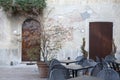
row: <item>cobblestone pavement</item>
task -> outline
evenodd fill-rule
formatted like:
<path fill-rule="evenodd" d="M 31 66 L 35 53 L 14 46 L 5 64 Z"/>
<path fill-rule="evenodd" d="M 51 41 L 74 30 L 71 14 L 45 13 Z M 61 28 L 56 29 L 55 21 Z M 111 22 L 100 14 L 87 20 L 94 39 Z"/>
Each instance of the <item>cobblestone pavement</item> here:
<path fill-rule="evenodd" d="M 28 65 L 30 66 L 23 64 L 25 65 L 11 66 L 7 67 L 9 66 L 5 67 L 1 66 L 3 67 L 0 66 L 0 80 L 48 80 L 44 78 L 45 79 L 43 79 L 39 77 L 39 73 L 36 65 Z"/>

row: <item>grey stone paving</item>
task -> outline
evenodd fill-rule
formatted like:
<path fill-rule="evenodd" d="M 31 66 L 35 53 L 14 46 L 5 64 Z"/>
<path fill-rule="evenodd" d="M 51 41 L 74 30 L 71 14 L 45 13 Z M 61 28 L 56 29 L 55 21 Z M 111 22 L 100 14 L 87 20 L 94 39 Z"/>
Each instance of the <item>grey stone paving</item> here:
<path fill-rule="evenodd" d="M 40 78 L 39 76 L 39 73 L 36 65 L 28 65 L 30 66 L 26 65 L 19 65 L 17 66 L 11 66 L 7 67 L 9 66 L 5 67 L 0 67 L 0 80 L 48 80 L 44 78 Z"/>

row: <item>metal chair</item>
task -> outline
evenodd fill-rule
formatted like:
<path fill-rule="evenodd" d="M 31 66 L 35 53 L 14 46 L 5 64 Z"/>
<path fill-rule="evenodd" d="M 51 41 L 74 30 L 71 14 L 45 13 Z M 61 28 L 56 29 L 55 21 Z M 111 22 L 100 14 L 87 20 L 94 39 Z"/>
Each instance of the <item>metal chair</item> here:
<path fill-rule="evenodd" d="M 96 57 L 96 62 L 101 62 L 100 58 L 97 56 Z"/>
<path fill-rule="evenodd" d="M 48 72 L 49 76 L 52 69 L 53 66 L 61 63 L 56 59 L 52 59 L 50 62 L 49 67 L 49 74 Z"/>
<path fill-rule="evenodd" d="M 108 63 L 108 67 L 115 70 L 115 71 L 119 73 L 120 76 L 120 64 L 117 63 L 112 61 L 105 61 Z"/>
<path fill-rule="evenodd" d="M 102 70 L 97 74 L 97 78 L 98 77 L 104 80 L 120 80 L 119 74 L 114 70 L 109 68 L 107 68 Z"/>
<path fill-rule="evenodd" d="M 70 75 L 70 73 L 68 69 L 67 70 L 65 66 L 64 68 L 64 66 L 60 64 L 55 64 L 57 65 L 52 66 L 50 71 L 55 70 L 53 69 L 58 69 L 62 71 L 64 75 L 65 78 L 67 79 L 71 78 Z"/>
<path fill-rule="evenodd" d="M 77 60 L 76 64 L 80 64 L 80 61 L 85 57 L 81 56 L 77 56 L 75 60 Z"/>
<path fill-rule="evenodd" d="M 50 76 L 48 79 L 49 80 L 66 80 L 64 76 L 64 74 L 62 70 L 60 69 L 53 69 L 52 71 L 51 69 Z"/>
<path fill-rule="evenodd" d="M 86 61 L 85 59 L 82 65 L 83 67 L 86 66 L 95 66 L 97 63 L 92 59 L 87 59 Z"/>
<path fill-rule="evenodd" d="M 96 77 L 99 72 L 104 69 L 108 68 L 107 64 L 103 62 L 100 62 L 96 64 L 94 68 L 93 68 L 91 72 L 91 76 L 95 76 Z"/>
<path fill-rule="evenodd" d="M 50 67 L 50 71 L 51 69 L 54 65 L 61 64 L 59 60 L 55 59 L 52 59 L 50 62 L 49 69 Z"/>
<path fill-rule="evenodd" d="M 116 59 L 114 54 L 109 54 L 111 55 L 107 55 L 105 58 L 105 61 L 115 61 Z"/>
<path fill-rule="evenodd" d="M 88 66 L 93 66 L 93 67 L 97 64 L 94 60 L 90 59 L 88 59 L 84 61 L 82 65 L 83 67 Z M 92 70 L 92 68 L 90 68 L 85 70 L 84 69 L 83 74 L 90 74 Z"/>
<path fill-rule="evenodd" d="M 88 60 L 82 56 L 79 56 L 75 59 L 77 60 L 76 64 L 81 65 L 83 64 L 85 60 Z"/>
<path fill-rule="evenodd" d="M 80 56 L 76 57 L 77 62 L 75 63 L 78 65 L 84 66 L 83 65 L 84 61 L 88 59 L 84 58 L 84 56 Z M 81 69 L 80 72 L 79 70 L 77 74 L 79 75 L 83 74 L 82 75 L 87 71 L 85 70 L 82 71 Z"/>

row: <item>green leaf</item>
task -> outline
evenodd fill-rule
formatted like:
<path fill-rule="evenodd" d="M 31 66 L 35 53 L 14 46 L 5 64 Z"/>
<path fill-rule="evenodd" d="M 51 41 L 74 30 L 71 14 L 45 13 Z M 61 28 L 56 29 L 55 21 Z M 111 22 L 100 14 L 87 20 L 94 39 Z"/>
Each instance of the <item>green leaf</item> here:
<path fill-rule="evenodd" d="M 33 9 L 37 9 L 35 10 L 39 12 L 37 13 L 41 13 L 39 11 L 45 8 L 46 6 L 46 0 L 0 0 L 0 6 L 3 7 L 4 10 L 7 11 L 11 10 L 12 8 L 13 12 L 18 11 L 19 13 L 22 12 L 31 13 L 29 12 L 34 13 Z"/>

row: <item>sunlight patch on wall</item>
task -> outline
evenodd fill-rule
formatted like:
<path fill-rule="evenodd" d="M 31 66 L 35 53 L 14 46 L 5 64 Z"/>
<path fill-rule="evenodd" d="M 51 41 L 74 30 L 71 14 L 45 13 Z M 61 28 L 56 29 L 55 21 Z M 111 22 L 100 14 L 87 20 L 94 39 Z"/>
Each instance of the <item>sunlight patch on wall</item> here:
<path fill-rule="evenodd" d="M 0 31 L 1 29 L 0 34 L 0 45 L 2 45 L 2 49 L 4 46 L 8 46 L 10 43 L 10 26 L 9 28 L 10 25 L 8 20 L 5 14 L 1 9 L 0 12 L 0 25 L 1 23 L 0 27 Z"/>

